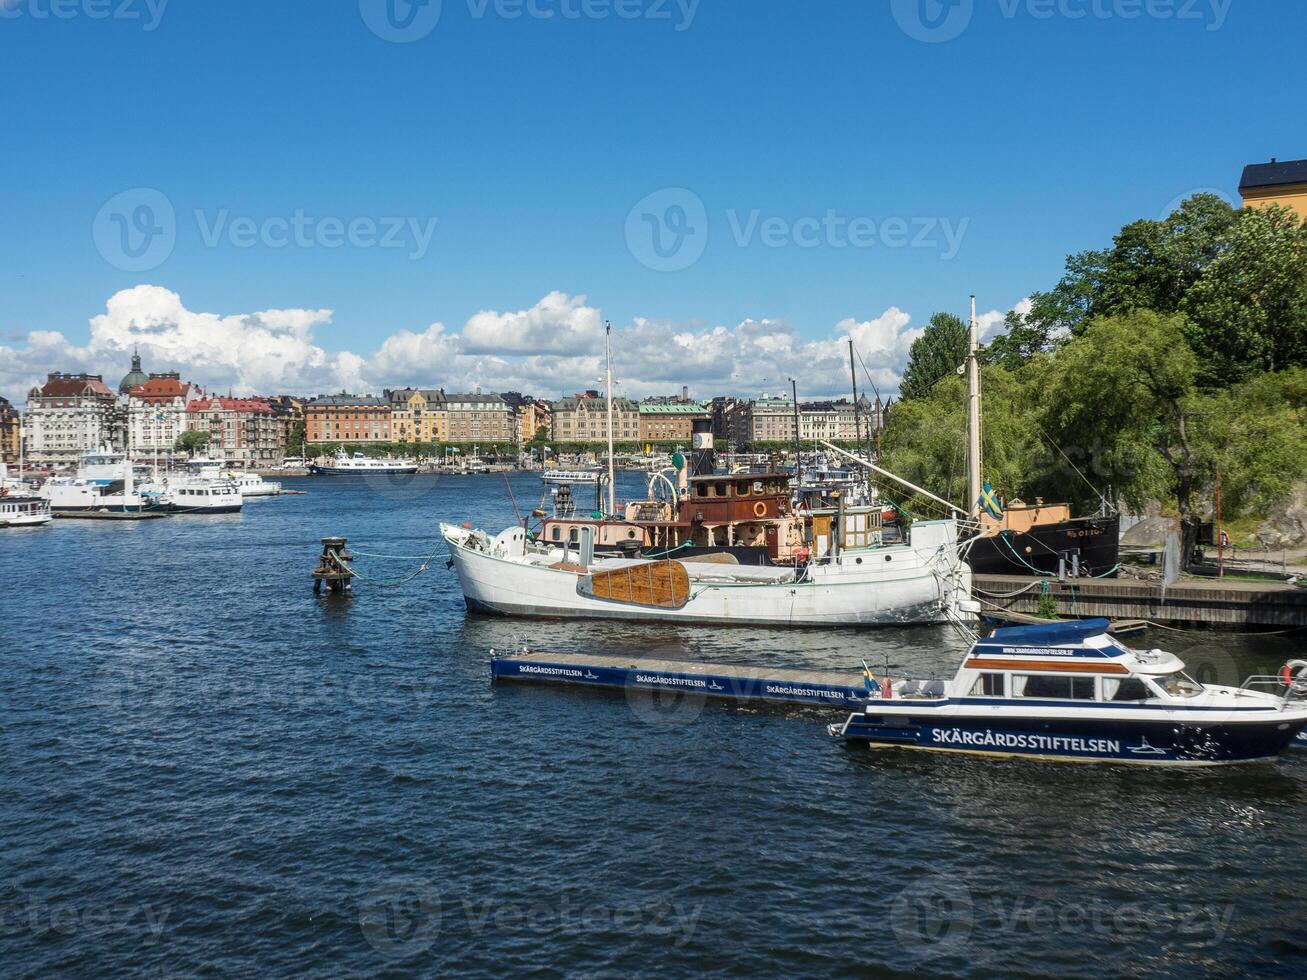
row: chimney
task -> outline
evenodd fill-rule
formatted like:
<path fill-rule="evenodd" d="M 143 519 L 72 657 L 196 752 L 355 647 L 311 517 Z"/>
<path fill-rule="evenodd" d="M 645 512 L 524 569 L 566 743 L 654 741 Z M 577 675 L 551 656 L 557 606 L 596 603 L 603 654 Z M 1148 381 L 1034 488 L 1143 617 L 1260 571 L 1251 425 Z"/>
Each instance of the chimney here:
<path fill-rule="evenodd" d="M 716 470 L 716 462 L 711 419 L 693 419 L 692 426 L 691 476 L 712 476 Z"/>
<path fill-rule="evenodd" d="M 689 390 L 688 386 L 683 386 L 682 391 L 682 400 L 689 402 Z"/>

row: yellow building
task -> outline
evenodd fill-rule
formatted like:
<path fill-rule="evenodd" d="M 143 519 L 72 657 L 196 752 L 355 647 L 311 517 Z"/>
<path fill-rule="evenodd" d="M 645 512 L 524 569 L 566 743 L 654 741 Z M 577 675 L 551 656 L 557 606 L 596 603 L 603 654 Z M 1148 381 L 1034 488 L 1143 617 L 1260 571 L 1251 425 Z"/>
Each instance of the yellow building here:
<path fill-rule="evenodd" d="M 1274 205 L 1279 205 L 1293 209 L 1301 219 L 1307 220 L 1307 160 L 1280 162 L 1273 159 L 1270 163 L 1250 165 L 1245 168 L 1239 188 L 1245 206 L 1262 208 Z"/>
<path fill-rule="evenodd" d="M 551 413 L 551 407 L 549 403 L 528 399 L 517 406 L 516 410 L 520 443 L 524 445 L 532 441 L 542 427 L 545 431 L 545 437 L 550 439 Z"/>
<path fill-rule="evenodd" d="M 391 429 L 394 441 L 404 443 L 431 443 L 448 441 L 449 429 L 446 397 L 443 390 L 405 388 L 386 392 L 391 408 Z"/>

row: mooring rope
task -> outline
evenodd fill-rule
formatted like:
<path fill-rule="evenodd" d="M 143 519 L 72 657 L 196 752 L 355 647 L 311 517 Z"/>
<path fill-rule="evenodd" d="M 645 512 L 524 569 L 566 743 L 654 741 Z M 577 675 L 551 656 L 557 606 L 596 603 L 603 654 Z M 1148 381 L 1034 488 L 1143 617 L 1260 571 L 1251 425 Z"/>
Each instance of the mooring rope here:
<path fill-rule="evenodd" d="M 438 551 L 426 556 L 390 556 L 373 553 L 353 552 L 354 557 L 362 556 L 386 559 L 403 560 L 416 560 L 421 562 L 417 569 L 410 574 L 400 579 L 394 580 L 375 579 L 346 564 L 337 551 L 333 550 L 328 553 L 339 568 L 351 576 L 379 588 L 394 588 L 402 586 L 412 581 L 429 569 L 431 561 L 444 555 L 448 555 L 447 551 Z"/>

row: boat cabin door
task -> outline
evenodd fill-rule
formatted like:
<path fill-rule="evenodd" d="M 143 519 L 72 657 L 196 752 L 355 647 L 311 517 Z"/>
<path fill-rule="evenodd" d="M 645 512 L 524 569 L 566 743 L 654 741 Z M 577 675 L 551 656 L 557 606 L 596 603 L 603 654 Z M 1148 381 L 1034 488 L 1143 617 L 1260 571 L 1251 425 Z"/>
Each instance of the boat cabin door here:
<path fill-rule="evenodd" d="M 771 524 L 765 527 L 765 541 L 769 556 L 774 561 L 779 560 L 779 529 L 775 524 Z"/>

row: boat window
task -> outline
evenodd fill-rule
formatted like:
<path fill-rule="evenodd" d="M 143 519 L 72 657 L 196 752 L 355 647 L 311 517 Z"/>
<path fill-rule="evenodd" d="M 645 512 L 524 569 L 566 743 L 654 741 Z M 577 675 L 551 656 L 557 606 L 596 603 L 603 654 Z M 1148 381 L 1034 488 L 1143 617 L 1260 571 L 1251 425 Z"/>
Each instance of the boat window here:
<path fill-rule="evenodd" d="M 1103 699 L 1107 701 L 1124 702 L 1144 701 L 1155 696 L 1149 687 L 1141 680 L 1137 678 L 1103 678 Z"/>
<path fill-rule="evenodd" d="M 1025 675 L 1012 675 L 1012 697 L 1069 700 L 1095 700 L 1095 677 L 1089 676 L 1065 675 L 1061 676 Z"/>
<path fill-rule="evenodd" d="M 1003 697 L 1005 693 L 1004 687 L 1005 675 L 1001 673 L 981 673 L 977 679 L 970 693 L 971 697 Z"/>
<path fill-rule="evenodd" d="M 1194 680 L 1181 671 L 1169 675 L 1153 678 L 1153 682 L 1166 694 L 1173 697 L 1187 698 L 1201 695 L 1204 690 L 1202 684 Z"/>
<path fill-rule="evenodd" d="M 727 484 L 724 482 L 719 482 L 715 484 L 715 492 L 718 497 L 727 497 Z"/>
<path fill-rule="evenodd" d="M 552 530 L 552 540 L 557 541 L 561 541 L 561 527 L 555 526 Z"/>
<path fill-rule="evenodd" d="M 741 497 L 749 495 L 749 484 L 746 482 L 741 482 L 736 485 L 736 495 Z"/>
<path fill-rule="evenodd" d="M 579 538 L 579 529 L 573 526 L 569 531 L 569 541 L 572 543 L 576 543 Z"/>

